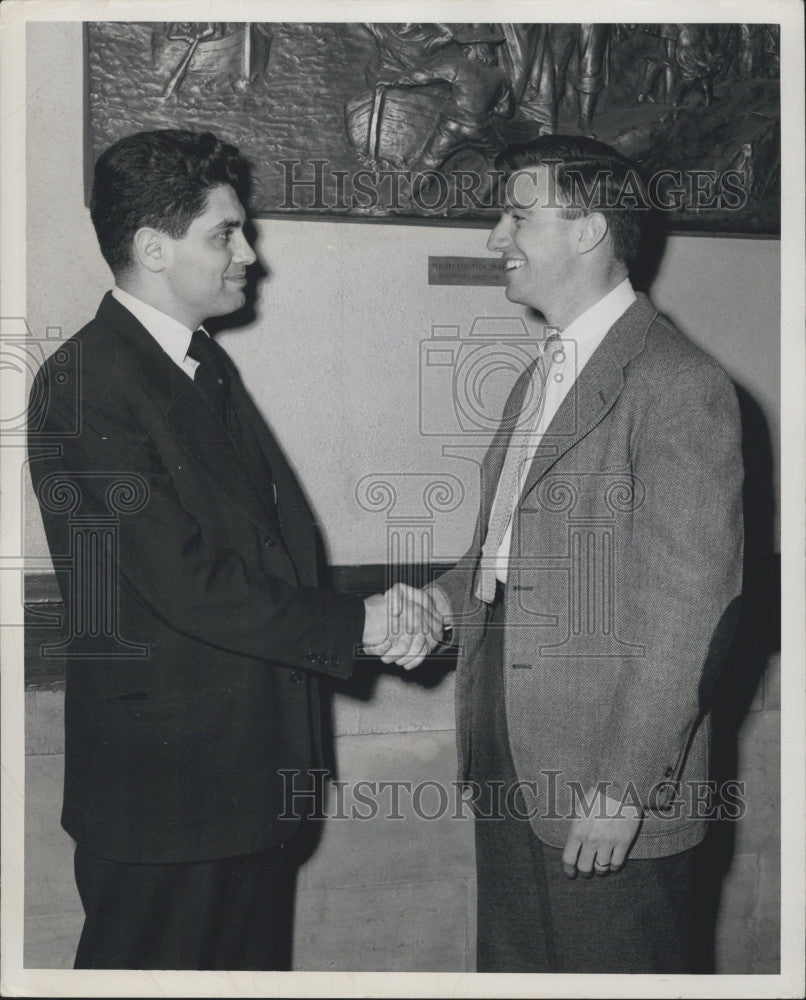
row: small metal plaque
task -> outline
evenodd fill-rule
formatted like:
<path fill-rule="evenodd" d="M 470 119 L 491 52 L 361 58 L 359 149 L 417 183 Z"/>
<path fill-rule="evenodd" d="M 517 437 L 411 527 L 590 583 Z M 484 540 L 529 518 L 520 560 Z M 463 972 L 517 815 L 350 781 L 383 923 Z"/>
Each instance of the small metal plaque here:
<path fill-rule="evenodd" d="M 506 285 L 504 262 L 499 258 L 485 258 L 450 256 L 428 256 L 428 285 L 500 286 Z"/>

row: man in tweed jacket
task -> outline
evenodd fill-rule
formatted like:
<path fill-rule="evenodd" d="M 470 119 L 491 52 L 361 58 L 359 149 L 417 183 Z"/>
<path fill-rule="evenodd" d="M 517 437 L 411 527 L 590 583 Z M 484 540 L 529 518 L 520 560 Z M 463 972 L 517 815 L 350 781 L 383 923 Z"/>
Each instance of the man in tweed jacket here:
<path fill-rule="evenodd" d="M 603 144 L 587 138 L 546 136 L 503 153 L 499 163 L 507 173 L 507 206 L 487 245 L 506 259 L 507 297 L 544 315 L 548 336 L 540 359 L 521 375 L 481 468 L 481 506 L 472 546 L 455 569 L 440 577 L 430 590 L 458 641 L 457 730 L 461 776 L 474 791 L 478 880 L 478 965 L 479 971 L 686 972 L 692 851 L 706 831 L 709 735 L 708 698 L 731 636 L 740 600 L 742 551 L 742 469 L 738 405 L 732 383 L 719 365 L 684 336 L 629 284 L 628 269 L 642 234 L 641 185 L 629 162 Z"/>

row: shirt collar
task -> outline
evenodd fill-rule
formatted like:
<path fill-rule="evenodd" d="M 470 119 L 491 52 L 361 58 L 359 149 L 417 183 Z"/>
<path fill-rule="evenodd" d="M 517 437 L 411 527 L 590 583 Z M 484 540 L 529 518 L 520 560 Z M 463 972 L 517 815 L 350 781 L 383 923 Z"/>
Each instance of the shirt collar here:
<path fill-rule="evenodd" d="M 179 366 L 185 369 L 195 369 L 197 363 L 187 357 L 187 352 L 194 332 L 178 321 L 115 285 L 111 294 L 133 314 L 170 358 Z"/>
<path fill-rule="evenodd" d="M 636 295 L 629 279 L 625 277 L 623 281 L 566 327 L 561 334 L 562 341 L 572 341 L 576 346 L 576 358 L 577 372 L 581 371 L 584 366 L 591 357 L 610 329 L 636 299 Z"/>

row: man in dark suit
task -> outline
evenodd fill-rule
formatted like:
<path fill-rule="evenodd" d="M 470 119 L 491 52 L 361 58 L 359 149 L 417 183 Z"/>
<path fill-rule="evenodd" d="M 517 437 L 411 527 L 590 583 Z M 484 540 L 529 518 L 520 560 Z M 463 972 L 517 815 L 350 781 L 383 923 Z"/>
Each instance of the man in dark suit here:
<path fill-rule="evenodd" d="M 742 559 L 742 467 L 738 405 L 732 384 L 720 366 L 671 325 L 629 282 L 628 269 L 639 245 L 646 194 L 632 165 L 612 149 L 589 138 L 546 136 L 503 152 L 499 164 L 507 174 L 507 206 L 487 245 L 505 258 L 507 297 L 544 315 L 547 336 L 539 359 L 518 379 L 481 470 L 481 507 L 471 549 L 430 589 L 458 637 L 457 714 L 460 776 L 475 783 L 478 884 L 478 968 L 483 971 L 686 972 L 692 850 L 706 832 L 709 728 L 708 699 L 738 615 Z"/>
<path fill-rule="evenodd" d="M 313 518 L 292 472 L 226 354 L 200 326 L 206 318 L 228 314 L 245 303 L 246 270 L 256 258 L 243 232 L 246 168 L 236 149 L 207 134 L 171 130 L 136 134 L 119 141 L 101 155 L 95 169 L 91 214 L 99 245 L 117 281 L 91 321 L 73 338 L 80 389 L 77 426 L 74 387 L 51 357 L 38 374 L 31 400 L 47 400 L 47 411 L 31 441 L 31 470 L 72 633 L 67 664 L 63 825 L 76 842 L 75 875 L 86 917 L 75 965 L 82 968 L 273 969 L 289 967 L 291 912 L 299 816 L 287 818 L 288 804 L 282 770 L 296 772 L 294 790 L 305 787 L 304 774 L 322 764 L 317 675 L 348 678 L 359 646 L 405 665 L 434 640 L 435 621 L 422 604 L 405 604 L 405 587 L 367 600 L 318 588 Z"/>

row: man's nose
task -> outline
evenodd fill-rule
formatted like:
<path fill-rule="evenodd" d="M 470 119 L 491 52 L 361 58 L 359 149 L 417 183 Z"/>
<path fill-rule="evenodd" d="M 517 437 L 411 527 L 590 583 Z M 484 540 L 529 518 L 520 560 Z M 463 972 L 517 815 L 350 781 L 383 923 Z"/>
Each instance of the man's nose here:
<path fill-rule="evenodd" d="M 241 263 L 247 266 L 250 265 L 256 261 L 256 255 L 246 237 L 242 231 L 238 230 L 237 233 L 234 251 L 233 258 L 237 263 Z"/>
<path fill-rule="evenodd" d="M 487 249 L 492 252 L 500 252 L 511 246 L 511 234 L 512 220 L 505 212 L 501 217 L 489 237 L 487 243 Z"/>

